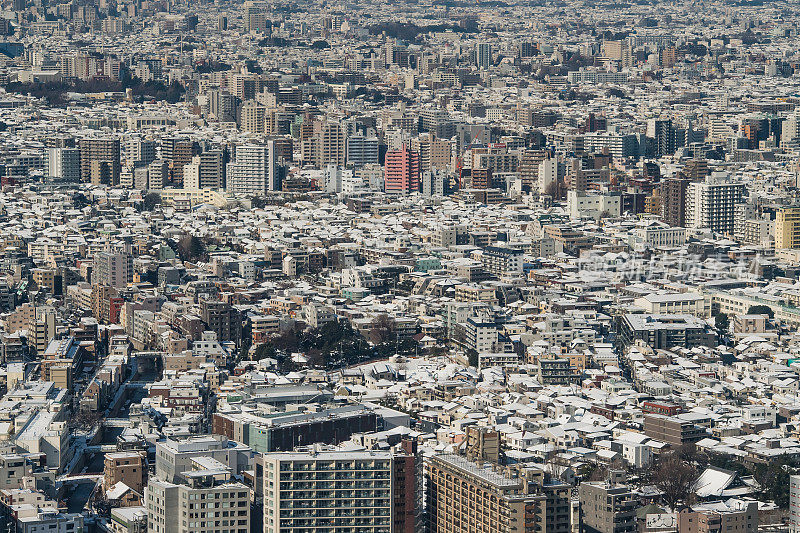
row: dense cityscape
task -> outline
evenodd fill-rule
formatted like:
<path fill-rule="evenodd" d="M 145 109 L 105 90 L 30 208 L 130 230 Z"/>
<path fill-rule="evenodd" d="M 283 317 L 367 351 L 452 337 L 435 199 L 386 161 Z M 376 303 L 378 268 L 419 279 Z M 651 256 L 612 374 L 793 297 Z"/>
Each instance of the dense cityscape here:
<path fill-rule="evenodd" d="M 0 533 L 800 533 L 800 10 L 796 2 L 752 0 L 665 2 L 458 0 L 396 2 L 120 0 L 1 0 L 0 5 Z"/>

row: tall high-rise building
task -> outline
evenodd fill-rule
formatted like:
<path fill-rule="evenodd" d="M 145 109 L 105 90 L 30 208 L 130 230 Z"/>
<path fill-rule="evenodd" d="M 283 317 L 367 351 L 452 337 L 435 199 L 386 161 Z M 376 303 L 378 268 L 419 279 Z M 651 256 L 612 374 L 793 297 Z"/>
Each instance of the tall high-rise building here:
<path fill-rule="evenodd" d="M 490 43 L 483 42 L 479 42 L 475 48 L 475 53 L 476 65 L 481 69 L 487 69 L 490 67 L 492 60 L 492 48 Z"/>
<path fill-rule="evenodd" d="M 241 130 L 250 133 L 263 134 L 265 133 L 267 110 L 266 106 L 260 104 L 254 101 L 248 101 L 242 106 L 240 124 Z"/>
<path fill-rule="evenodd" d="M 52 339 L 56 336 L 57 330 L 57 317 L 56 308 L 49 306 L 40 306 L 35 308 L 35 315 L 29 330 L 29 345 L 33 340 L 33 346 L 38 354 L 43 354 Z"/>
<path fill-rule="evenodd" d="M 281 187 L 279 168 L 275 154 L 274 141 L 269 141 L 264 145 L 240 145 L 236 147 L 234 161 L 228 164 L 227 171 L 227 181 L 226 186 L 227 190 L 234 193 L 254 195 L 263 195 L 270 191 L 280 191 Z"/>
<path fill-rule="evenodd" d="M 207 93 L 207 111 L 212 119 L 223 122 L 230 122 L 235 120 L 237 96 L 220 90 L 209 90 Z"/>
<path fill-rule="evenodd" d="M 449 166 L 452 149 L 450 141 L 446 139 L 441 139 L 429 134 L 423 134 L 412 140 L 412 149 L 419 152 L 420 160 L 420 171 L 428 171 L 434 169 L 445 169 Z"/>
<path fill-rule="evenodd" d="M 538 169 L 538 191 L 540 194 L 555 195 L 554 190 L 557 191 L 561 168 L 563 168 L 559 163 L 558 157 L 548 157 L 540 162 Z"/>
<path fill-rule="evenodd" d="M 138 138 L 130 138 L 125 140 L 125 161 L 126 165 L 134 168 L 139 167 L 146 166 L 156 159 L 156 144 L 154 140 Z"/>
<path fill-rule="evenodd" d="M 355 167 L 360 167 L 369 164 L 377 164 L 379 161 L 379 142 L 377 137 L 368 137 L 358 133 L 347 138 L 346 143 L 346 163 Z"/>
<path fill-rule="evenodd" d="M 655 152 L 654 154 L 656 158 L 675 153 L 676 143 L 675 130 L 671 119 L 652 119 L 648 122 L 647 135 L 655 140 Z"/>
<path fill-rule="evenodd" d="M 169 184 L 169 166 L 168 162 L 162 159 L 158 159 L 151 162 L 147 167 L 148 176 L 147 187 L 148 190 L 162 190 Z"/>
<path fill-rule="evenodd" d="M 115 288 L 123 288 L 133 281 L 133 262 L 131 254 L 123 253 L 100 252 L 94 255 L 91 276 L 93 284 L 108 286 Z"/>
<path fill-rule="evenodd" d="M 226 151 L 219 149 L 215 149 L 206 151 L 200 154 L 200 188 L 211 188 L 220 189 L 224 187 L 225 183 L 225 175 Z"/>
<path fill-rule="evenodd" d="M 686 194 L 688 187 L 692 180 L 676 177 L 664 179 L 660 185 L 660 195 L 662 210 L 662 217 L 665 223 L 671 226 L 686 227 Z"/>
<path fill-rule="evenodd" d="M 783 121 L 780 134 L 780 148 L 785 149 L 790 149 L 796 147 L 800 144 L 800 112 L 796 111 L 790 115 Z"/>
<path fill-rule="evenodd" d="M 183 175 L 183 188 L 189 190 L 195 190 L 200 188 L 200 160 L 199 156 L 195 156 L 192 161 L 192 162 L 184 166 Z"/>
<path fill-rule="evenodd" d="M 183 181 L 183 167 L 191 162 L 193 157 L 199 153 L 199 147 L 197 143 L 189 139 L 172 137 L 164 137 L 161 141 L 161 159 L 167 161 L 170 170 L 169 181 L 180 186 Z"/>
<path fill-rule="evenodd" d="M 539 191 L 538 183 L 539 179 L 539 165 L 544 161 L 548 153 L 544 150 L 523 150 L 520 155 L 518 170 L 523 187 L 530 191 Z"/>
<path fill-rule="evenodd" d="M 193 157 L 192 162 L 184 166 L 184 180 L 183 187 L 186 189 L 201 189 L 205 188 L 220 189 L 224 187 L 225 181 L 225 152 L 222 150 L 210 150 Z"/>
<path fill-rule="evenodd" d="M 417 478 L 415 469 L 416 457 L 412 454 L 377 451 L 314 451 L 306 453 L 267 453 L 259 460 L 263 466 L 264 533 L 308 533 L 328 531 L 358 531 L 411 533 L 415 531 L 415 511 Z M 307 505 L 310 497 L 315 505 Z"/>
<path fill-rule="evenodd" d="M 470 179 L 470 188 L 477 189 L 488 189 L 492 187 L 493 171 L 489 168 L 471 168 Z"/>
<path fill-rule="evenodd" d="M 432 170 L 421 172 L 421 188 L 423 196 L 432 196 L 436 195 L 441 196 L 445 195 L 448 191 L 449 185 L 447 174 L 445 170 L 434 169 Z"/>
<path fill-rule="evenodd" d="M 570 529 L 570 485 L 547 482 L 545 472 L 536 469 L 504 470 L 492 470 L 458 455 L 436 455 L 427 459 L 425 471 L 428 518 L 428 532 L 433 533 L 471 533 L 477 531 L 519 533 L 549 532 L 556 533 L 568 533 Z"/>
<path fill-rule="evenodd" d="M 221 342 L 233 342 L 238 343 L 241 335 L 241 319 L 239 315 L 239 311 L 228 303 L 217 300 L 213 300 L 201 299 L 201 319 L 206 325 L 208 331 L 214 331 L 217 335 L 217 339 Z"/>
<path fill-rule="evenodd" d="M 450 139 L 455 133 L 455 124 L 447 110 L 435 108 L 425 108 L 419 111 L 419 130 L 422 132 L 429 132 L 441 139 Z"/>
<path fill-rule="evenodd" d="M 800 475 L 790 475 L 789 496 L 789 533 L 800 533 Z"/>
<path fill-rule="evenodd" d="M 271 32 L 272 24 L 262 7 L 254 6 L 247 8 L 246 20 L 248 32 L 268 33 Z"/>
<path fill-rule="evenodd" d="M 692 159 L 686 163 L 682 172 L 686 178 L 693 180 L 702 180 L 709 175 L 709 171 L 708 162 L 704 159 Z"/>
<path fill-rule="evenodd" d="M 47 177 L 49 181 L 75 183 L 80 182 L 80 168 L 81 170 L 80 151 L 76 148 L 47 148 Z"/>
<path fill-rule="evenodd" d="M 776 250 L 785 249 L 795 249 L 800 248 L 800 206 L 781 206 L 776 210 L 775 229 L 775 246 Z"/>
<path fill-rule="evenodd" d="M 91 182 L 95 184 L 102 184 L 105 179 L 109 185 L 118 185 L 121 171 L 120 144 L 120 139 L 98 138 L 86 138 L 79 140 L 78 145 L 80 152 L 81 180 L 85 182 Z M 91 171 L 93 163 L 95 163 L 95 172 Z"/>
<path fill-rule="evenodd" d="M 730 181 L 725 178 L 719 178 L 712 176 L 701 182 L 694 182 L 689 184 L 686 194 L 686 226 L 693 228 L 708 228 L 715 232 L 730 234 L 734 232 L 735 205 L 741 202 L 744 197 L 746 190 L 744 184 Z"/>
<path fill-rule="evenodd" d="M 320 157 L 319 166 L 331 163 L 342 165 L 345 163 L 345 140 L 344 133 L 341 126 L 337 123 L 328 122 L 323 126 L 320 136 L 320 148 L 319 153 Z"/>
<path fill-rule="evenodd" d="M 410 150 L 407 146 L 403 145 L 400 149 L 387 151 L 385 161 L 385 174 L 384 172 L 385 184 L 384 189 L 386 193 L 393 194 L 408 194 L 419 191 L 419 177 L 420 173 L 419 156 L 417 152 Z"/>

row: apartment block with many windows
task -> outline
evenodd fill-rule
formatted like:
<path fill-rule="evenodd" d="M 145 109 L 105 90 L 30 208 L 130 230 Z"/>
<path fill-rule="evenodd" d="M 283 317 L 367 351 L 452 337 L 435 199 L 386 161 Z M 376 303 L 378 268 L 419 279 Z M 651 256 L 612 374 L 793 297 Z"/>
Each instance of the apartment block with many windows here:
<path fill-rule="evenodd" d="M 432 533 L 484 533 L 497 532 L 514 533 L 519 532 L 532 533 L 536 532 L 565 533 L 571 529 L 570 506 L 570 485 L 547 482 L 545 472 L 535 469 L 520 470 L 515 472 L 491 469 L 461 456 L 448 454 L 434 456 L 426 459 L 425 473 L 428 508 L 428 531 Z"/>
<path fill-rule="evenodd" d="M 398 529 L 393 524 L 402 524 L 399 531 L 413 531 L 413 521 L 405 504 L 415 499 L 414 493 L 406 493 L 406 488 L 413 487 L 414 472 L 405 455 L 396 455 L 392 452 L 358 451 L 354 452 L 312 451 L 306 452 L 266 453 L 260 461 L 263 471 L 264 533 L 332 532 L 389 533 Z"/>
<path fill-rule="evenodd" d="M 176 484 L 156 479 L 150 480 L 145 492 L 145 499 L 148 516 L 147 525 L 149 533 L 244 533 L 250 533 L 250 489 L 245 485 L 233 480 L 231 469 L 211 457 L 197 457 L 192 460 L 192 470 L 183 473 L 184 482 Z"/>

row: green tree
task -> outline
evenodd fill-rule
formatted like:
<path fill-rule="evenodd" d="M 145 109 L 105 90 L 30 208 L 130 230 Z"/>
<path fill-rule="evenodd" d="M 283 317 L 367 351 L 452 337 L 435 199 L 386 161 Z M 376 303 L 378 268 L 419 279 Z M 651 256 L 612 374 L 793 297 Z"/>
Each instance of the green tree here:
<path fill-rule="evenodd" d="M 760 464 L 756 465 L 753 473 L 755 479 L 761 487 L 763 498 L 774 502 L 779 508 L 786 509 L 789 505 L 789 497 L 790 475 L 789 466 L 785 459 L 771 461 L 769 464 Z"/>
<path fill-rule="evenodd" d="M 715 317 L 715 326 L 720 333 L 727 333 L 729 326 L 729 318 L 727 314 L 720 312 Z"/>
<path fill-rule="evenodd" d="M 73 206 L 77 209 L 82 209 L 88 206 L 92 203 L 90 199 L 82 192 L 78 192 L 72 198 L 73 202 Z"/>
<path fill-rule="evenodd" d="M 763 314 L 768 315 L 771 320 L 774 316 L 774 312 L 769 306 L 760 304 L 758 305 L 753 305 L 749 307 L 747 314 Z"/>
<path fill-rule="evenodd" d="M 162 199 L 159 193 L 151 192 L 146 194 L 142 202 L 142 210 L 144 211 L 151 212 L 157 205 L 161 204 Z"/>
<path fill-rule="evenodd" d="M 206 250 L 205 246 L 200 238 L 193 235 L 184 235 L 180 240 L 178 244 L 178 255 L 182 261 L 196 261 L 205 259 Z"/>
<path fill-rule="evenodd" d="M 477 351 L 473 349 L 467 349 L 466 353 L 468 360 L 469 365 L 477 368 L 478 367 L 479 359 L 478 355 L 479 355 Z"/>
<path fill-rule="evenodd" d="M 259 361 L 266 358 L 277 359 L 277 351 L 275 347 L 271 344 L 266 343 L 262 343 L 257 347 L 253 356 L 253 360 Z"/>

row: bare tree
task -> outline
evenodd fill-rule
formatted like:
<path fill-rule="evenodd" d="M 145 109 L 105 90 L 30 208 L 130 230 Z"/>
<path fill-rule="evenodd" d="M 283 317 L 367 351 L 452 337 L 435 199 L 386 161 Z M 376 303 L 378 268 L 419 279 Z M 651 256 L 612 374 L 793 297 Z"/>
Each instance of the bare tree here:
<path fill-rule="evenodd" d="M 550 181 L 545 188 L 544 193 L 549 196 L 555 200 L 560 199 L 560 187 L 558 181 Z"/>
<path fill-rule="evenodd" d="M 380 314 L 373 320 L 369 334 L 369 340 L 375 344 L 383 344 L 389 342 L 395 338 L 395 334 L 396 326 L 393 318 L 392 318 L 386 314 Z"/>
<path fill-rule="evenodd" d="M 679 502 L 690 503 L 693 495 L 692 488 L 698 477 L 697 471 L 693 465 L 681 458 L 677 452 L 672 452 L 658 459 L 654 464 L 651 472 L 652 482 L 662 492 L 662 499 L 674 510 Z"/>
<path fill-rule="evenodd" d="M 606 465 L 598 464 L 591 472 L 588 477 L 587 481 L 606 481 L 608 478 L 608 469 Z"/>
<path fill-rule="evenodd" d="M 85 409 L 81 409 L 69 420 L 68 424 L 71 428 L 85 430 L 90 430 L 97 426 L 103 420 L 103 415 L 98 411 Z"/>

